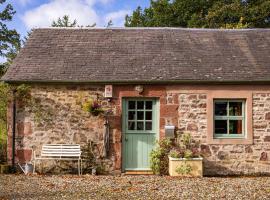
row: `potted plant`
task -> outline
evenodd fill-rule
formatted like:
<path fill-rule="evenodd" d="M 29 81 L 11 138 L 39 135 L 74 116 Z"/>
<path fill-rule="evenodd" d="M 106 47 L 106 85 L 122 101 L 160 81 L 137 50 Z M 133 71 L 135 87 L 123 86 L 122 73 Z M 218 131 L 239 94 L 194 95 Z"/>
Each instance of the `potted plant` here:
<path fill-rule="evenodd" d="M 103 113 L 105 111 L 102 108 L 101 103 L 97 100 L 93 100 L 91 99 L 89 100 L 83 104 L 83 110 L 90 113 L 91 115 L 96 116 L 97 116 Z"/>
<path fill-rule="evenodd" d="M 180 139 L 179 143 L 170 151 L 169 156 L 169 175 L 172 176 L 183 176 L 202 177 L 203 175 L 203 168 L 202 163 L 203 159 L 200 155 L 199 149 L 198 147 L 199 145 L 193 141 L 191 135 L 188 133 L 184 133 Z"/>

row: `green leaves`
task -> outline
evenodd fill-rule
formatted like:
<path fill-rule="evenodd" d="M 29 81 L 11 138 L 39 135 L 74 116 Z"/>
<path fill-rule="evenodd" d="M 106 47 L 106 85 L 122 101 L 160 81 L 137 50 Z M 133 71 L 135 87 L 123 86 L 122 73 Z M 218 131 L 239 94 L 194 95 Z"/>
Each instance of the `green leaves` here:
<path fill-rule="evenodd" d="M 168 174 L 168 155 L 172 147 L 172 143 L 171 143 L 170 139 L 166 138 L 159 141 L 156 148 L 150 152 L 150 166 L 154 174 L 160 174 L 164 175 Z"/>
<path fill-rule="evenodd" d="M 260 0 L 256 1 L 250 0 L 242 1 L 244 0 L 229 0 L 225 1 L 217 0 L 172 0 L 174 1 L 166 0 L 159 0 L 155 1 L 151 1 L 150 6 L 143 10 L 139 7 L 133 12 L 131 16 L 126 16 L 125 27 L 156 27 L 160 26 L 165 27 L 181 27 L 216 28 L 254 28 L 258 27 L 263 28 L 270 27 L 270 0 Z"/>
<path fill-rule="evenodd" d="M 9 29 L 6 24 L 6 22 L 11 21 L 13 17 L 14 14 L 16 13 L 13 8 L 11 4 L 7 4 L 3 10 L 1 11 L 0 12 L 0 56 L 9 56 L 11 52 L 13 52 L 20 48 L 20 36 L 17 32 L 17 31 L 13 29 Z M 0 5 L 5 3 L 5 0 L 0 0 Z"/>
<path fill-rule="evenodd" d="M 8 67 L 9 66 L 16 55 L 21 46 L 20 41 L 20 36 L 17 32 L 17 31 L 13 29 L 9 29 L 6 24 L 8 22 L 12 20 L 14 14 L 16 13 L 13 8 L 11 4 L 7 4 L 2 11 L 0 9 L 0 57 L 6 57 L 7 60 L 6 63 L 0 63 L 0 77 L 5 73 Z M 0 0 L 0 5 L 5 3 L 7 1 L 5 0 Z"/>

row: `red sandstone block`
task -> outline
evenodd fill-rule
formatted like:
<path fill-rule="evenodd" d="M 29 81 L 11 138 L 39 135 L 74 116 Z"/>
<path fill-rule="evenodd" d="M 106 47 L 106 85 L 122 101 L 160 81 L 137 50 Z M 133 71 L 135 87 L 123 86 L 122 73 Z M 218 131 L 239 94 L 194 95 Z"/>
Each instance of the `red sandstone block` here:
<path fill-rule="evenodd" d="M 117 155 L 115 157 L 115 170 L 121 170 L 121 164 L 122 166 L 121 159 L 121 154 Z"/>
<path fill-rule="evenodd" d="M 176 117 L 178 114 L 178 105 L 160 105 L 160 117 Z"/>
<path fill-rule="evenodd" d="M 19 161 L 21 163 L 29 162 L 31 160 L 32 154 L 32 150 L 30 149 L 19 149 L 21 150 L 17 150 L 16 153 L 16 157 Z"/>
<path fill-rule="evenodd" d="M 160 130 L 160 136 L 159 134 L 160 138 L 160 139 L 164 139 L 165 137 L 165 131 L 164 130 Z"/>
<path fill-rule="evenodd" d="M 114 130 L 113 135 L 113 142 L 116 143 L 121 143 L 121 139 L 122 135 L 120 130 Z"/>
<path fill-rule="evenodd" d="M 173 94 L 173 103 L 175 104 L 179 104 L 179 99 L 178 101 L 179 97 L 178 94 Z"/>
<path fill-rule="evenodd" d="M 161 117 L 163 118 L 160 118 L 160 127 L 161 129 L 164 128 L 166 122 L 165 118 Z"/>
<path fill-rule="evenodd" d="M 19 136 L 30 135 L 32 134 L 32 127 L 30 122 L 18 122 L 17 124 L 17 128 L 18 134 Z"/>
<path fill-rule="evenodd" d="M 162 105 L 166 104 L 166 97 L 165 96 L 161 96 L 159 99 L 160 105 Z"/>
<path fill-rule="evenodd" d="M 109 122 L 110 128 L 114 129 L 118 129 L 121 130 L 121 116 L 113 116 L 109 117 Z"/>
<path fill-rule="evenodd" d="M 116 154 L 120 152 L 121 152 L 121 147 L 122 143 L 113 143 L 113 149 L 115 153 Z"/>

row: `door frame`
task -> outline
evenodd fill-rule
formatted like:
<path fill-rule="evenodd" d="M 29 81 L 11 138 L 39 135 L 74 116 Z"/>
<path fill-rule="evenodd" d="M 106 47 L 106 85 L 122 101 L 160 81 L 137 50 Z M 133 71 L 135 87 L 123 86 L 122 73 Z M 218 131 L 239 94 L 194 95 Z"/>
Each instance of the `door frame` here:
<path fill-rule="evenodd" d="M 122 162 L 121 166 L 122 170 L 120 171 L 125 172 L 125 155 L 124 157 L 125 149 L 125 138 L 126 118 L 125 113 L 126 115 L 126 102 L 129 100 L 147 100 L 147 99 L 151 100 L 155 100 L 156 104 L 155 106 L 156 112 L 156 132 L 155 137 L 156 141 L 159 141 L 160 137 L 160 99 L 157 97 L 122 97 L 121 105 L 122 111 L 122 121 L 121 119 L 122 125 L 122 129 L 121 127 L 122 133 L 122 141 L 121 162 Z M 143 170 L 137 169 L 139 170 L 137 171 L 145 171 Z M 134 171 L 136 171 L 135 169 Z"/>

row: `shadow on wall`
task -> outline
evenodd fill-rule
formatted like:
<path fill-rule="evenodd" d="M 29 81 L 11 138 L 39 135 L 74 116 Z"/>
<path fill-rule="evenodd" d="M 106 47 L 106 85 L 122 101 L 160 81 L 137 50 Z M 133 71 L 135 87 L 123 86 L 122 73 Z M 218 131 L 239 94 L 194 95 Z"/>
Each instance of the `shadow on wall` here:
<path fill-rule="evenodd" d="M 219 161 L 211 161 L 206 158 L 204 158 L 203 162 L 204 172 L 204 176 L 240 176 L 244 175 L 255 176 L 270 176 L 270 172 L 256 172 L 255 167 L 250 165 L 246 163 L 239 163 L 233 166 L 233 162 L 227 161 L 229 160 Z M 226 165 L 227 163 L 227 167 Z"/>

